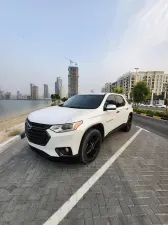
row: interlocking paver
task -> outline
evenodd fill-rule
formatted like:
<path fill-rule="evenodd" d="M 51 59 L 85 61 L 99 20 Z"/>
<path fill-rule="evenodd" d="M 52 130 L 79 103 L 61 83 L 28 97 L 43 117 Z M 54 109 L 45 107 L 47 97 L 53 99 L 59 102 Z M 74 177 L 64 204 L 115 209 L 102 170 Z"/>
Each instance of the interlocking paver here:
<path fill-rule="evenodd" d="M 146 215 L 146 211 L 144 210 L 143 206 L 131 206 L 130 209 L 131 213 L 133 216 L 140 215 Z"/>
<path fill-rule="evenodd" d="M 161 213 L 168 213 L 168 205 L 159 205 L 158 207 Z"/>
<path fill-rule="evenodd" d="M 129 225 L 152 225 L 152 223 L 148 216 L 141 215 L 139 216 L 126 216 L 127 221 Z"/>
<path fill-rule="evenodd" d="M 24 222 L 23 224 L 36 224 L 41 225 L 44 221 L 43 217 L 47 220 L 58 208 L 62 206 L 65 201 L 94 173 L 104 164 L 112 153 L 104 144 L 103 150 L 98 159 L 87 167 L 83 165 L 74 163 L 54 162 L 48 160 L 42 157 L 35 152 L 32 152 L 28 146 L 25 140 L 17 142 L 8 149 L 1 153 L 0 164 L 0 224 L 4 223 L 20 224 Z M 88 207 L 93 207 L 98 208 L 105 205 L 105 200 L 101 195 L 102 191 L 102 187 L 97 186 L 89 196 L 90 204 L 88 204 L 88 200 L 78 205 L 84 212 L 83 218 L 93 217 L 92 211 Z M 121 143 L 116 143 L 113 153 L 121 146 L 123 145 L 129 136 L 123 133 L 123 139 Z M 111 138 L 107 138 L 108 143 L 111 150 Z M 116 139 L 122 134 L 119 133 L 112 136 Z M 106 180 L 104 180 L 106 185 L 108 179 L 108 175 Z M 93 209 L 95 217 L 97 211 Z M 131 135 L 129 134 L 130 137 L 134 132 L 133 130 Z"/>
<path fill-rule="evenodd" d="M 85 225 L 85 220 L 83 219 L 66 219 L 62 221 L 61 225 Z"/>
<path fill-rule="evenodd" d="M 119 200 L 122 211 L 124 214 L 125 215 L 131 215 L 131 211 L 129 207 L 125 201 L 123 200 Z"/>
<path fill-rule="evenodd" d="M 152 224 L 157 225 L 161 225 L 161 223 L 159 219 L 158 219 L 156 215 L 152 214 L 153 215 L 148 215 L 149 219 L 151 220 Z"/>
<path fill-rule="evenodd" d="M 89 219 L 85 219 L 85 225 L 94 225 L 94 221 L 93 218 L 87 218 Z M 62 223 L 62 225 L 63 225 L 63 224 Z"/>
<path fill-rule="evenodd" d="M 103 224 L 132 225 L 155 225 L 168 224 L 168 217 L 167 190 L 166 192 L 167 184 L 163 183 L 167 177 L 165 179 L 165 172 L 167 175 L 168 161 L 168 141 L 153 134 L 142 132 L 105 173 L 79 202 L 72 211 L 74 212 L 83 203 L 87 206 L 87 201 L 92 203 L 90 203 L 93 216 L 89 221 L 85 217 L 86 224 L 98 224 L 105 225 Z M 67 217 L 71 214 L 70 212 Z"/>
<path fill-rule="evenodd" d="M 168 223 L 168 188 L 168 141 L 158 136 L 143 131 L 122 154 L 77 204 L 60 224 L 73 224 L 90 225 L 105 224 L 110 225 L 114 224 L 121 225 L 129 225 L 133 224 L 138 225 L 164 224 Z M 25 140 L 20 141 L 1 154 L 0 163 L 0 224 L 16 225 L 41 225 L 68 200 L 73 193 L 79 188 L 120 148 L 135 131 L 134 127 L 130 134 L 120 132 L 109 136 L 105 140 L 98 158 L 91 164 L 87 166 L 82 165 L 75 162 L 71 163 L 67 162 L 50 161 L 36 153 L 31 151 Z"/>
<path fill-rule="evenodd" d="M 166 214 L 158 214 L 156 215 L 160 221 L 162 225 L 163 224 L 167 224 L 168 222 L 168 213 Z"/>

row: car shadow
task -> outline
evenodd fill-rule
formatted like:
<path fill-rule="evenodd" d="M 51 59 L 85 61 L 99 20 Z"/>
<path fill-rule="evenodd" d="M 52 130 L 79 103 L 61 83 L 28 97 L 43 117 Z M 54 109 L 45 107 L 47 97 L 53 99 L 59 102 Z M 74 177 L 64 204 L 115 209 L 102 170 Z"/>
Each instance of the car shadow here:
<path fill-rule="evenodd" d="M 52 162 L 56 162 L 62 164 L 76 164 L 81 165 L 81 163 L 79 161 L 78 156 L 68 157 L 54 157 L 50 156 L 44 152 L 34 148 L 31 149 L 31 150 L 36 153 L 36 154 L 44 159 L 46 159 Z"/>

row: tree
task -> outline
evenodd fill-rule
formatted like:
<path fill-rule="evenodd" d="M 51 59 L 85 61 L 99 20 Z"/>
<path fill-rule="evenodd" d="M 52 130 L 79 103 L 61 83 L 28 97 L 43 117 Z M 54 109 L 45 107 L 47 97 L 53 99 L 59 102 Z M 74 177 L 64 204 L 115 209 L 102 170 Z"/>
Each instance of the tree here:
<path fill-rule="evenodd" d="M 51 97 L 53 103 L 54 101 L 54 94 L 51 94 Z"/>
<path fill-rule="evenodd" d="M 134 87 L 132 91 L 132 94 L 134 102 L 138 104 L 139 103 L 145 102 L 149 97 L 150 99 L 151 94 L 150 89 L 145 82 L 138 82 Z"/>
<path fill-rule="evenodd" d="M 52 103 L 53 102 L 57 102 L 55 101 L 60 100 L 60 96 L 57 94 L 51 94 Z"/>
<path fill-rule="evenodd" d="M 112 88 L 112 92 L 120 94 L 124 94 L 124 89 L 122 88 Z"/>
<path fill-rule="evenodd" d="M 67 101 L 68 99 L 65 97 L 61 99 L 63 102 Z"/>

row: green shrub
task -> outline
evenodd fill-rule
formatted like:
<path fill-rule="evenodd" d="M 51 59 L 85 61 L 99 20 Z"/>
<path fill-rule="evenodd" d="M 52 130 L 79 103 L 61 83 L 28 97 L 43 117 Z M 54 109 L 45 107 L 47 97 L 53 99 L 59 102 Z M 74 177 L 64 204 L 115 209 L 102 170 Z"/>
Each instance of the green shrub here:
<path fill-rule="evenodd" d="M 146 109 L 139 109 L 141 108 L 135 109 L 134 107 L 134 112 L 142 113 L 153 116 L 157 116 L 161 117 L 168 118 L 168 112 L 164 111 L 166 112 L 157 111 Z"/>
<path fill-rule="evenodd" d="M 50 105 L 52 106 L 56 106 L 56 102 L 54 102 Z"/>

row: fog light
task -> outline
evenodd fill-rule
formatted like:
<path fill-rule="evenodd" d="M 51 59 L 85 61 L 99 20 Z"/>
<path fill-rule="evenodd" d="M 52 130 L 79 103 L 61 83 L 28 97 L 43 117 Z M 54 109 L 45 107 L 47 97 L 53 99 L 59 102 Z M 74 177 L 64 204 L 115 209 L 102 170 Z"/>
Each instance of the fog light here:
<path fill-rule="evenodd" d="M 72 155 L 72 151 L 70 147 L 63 147 L 59 148 L 55 148 L 56 153 L 60 156 L 71 156 Z"/>

